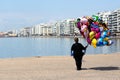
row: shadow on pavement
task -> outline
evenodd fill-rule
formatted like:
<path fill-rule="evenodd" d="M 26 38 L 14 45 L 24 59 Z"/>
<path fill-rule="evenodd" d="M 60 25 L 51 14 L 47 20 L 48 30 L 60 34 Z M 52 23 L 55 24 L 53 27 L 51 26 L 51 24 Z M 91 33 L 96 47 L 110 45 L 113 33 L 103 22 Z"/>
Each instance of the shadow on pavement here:
<path fill-rule="evenodd" d="M 104 71 L 107 70 L 120 70 L 120 67 L 115 67 L 110 66 L 106 67 L 98 67 L 88 68 L 91 69 Z"/>

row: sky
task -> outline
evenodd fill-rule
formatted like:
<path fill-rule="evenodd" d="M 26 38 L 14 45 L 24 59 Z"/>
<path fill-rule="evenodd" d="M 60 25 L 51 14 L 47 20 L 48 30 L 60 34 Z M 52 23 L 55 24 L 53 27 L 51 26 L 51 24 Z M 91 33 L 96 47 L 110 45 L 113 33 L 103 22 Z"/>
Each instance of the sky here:
<path fill-rule="evenodd" d="M 0 32 L 3 31 L 7 31 L 11 30 L 20 29 L 25 27 L 29 27 L 33 26 L 37 24 L 44 23 L 52 22 L 53 21 L 69 19 L 74 18 L 78 19 L 76 18 L 83 16 L 90 16 L 99 12 L 110 11 L 117 10 L 115 9 L 120 9 L 120 0 L 0 0 Z"/>

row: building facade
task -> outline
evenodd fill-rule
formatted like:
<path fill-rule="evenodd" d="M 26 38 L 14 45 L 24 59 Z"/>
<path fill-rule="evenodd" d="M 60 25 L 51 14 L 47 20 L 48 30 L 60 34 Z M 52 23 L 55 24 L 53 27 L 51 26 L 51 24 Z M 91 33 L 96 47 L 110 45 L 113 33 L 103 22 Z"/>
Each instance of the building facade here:
<path fill-rule="evenodd" d="M 100 12 L 96 14 L 105 22 L 103 23 L 108 23 L 109 19 L 108 18 L 111 13 L 110 11 L 105 11 L 107 12 Z"/>
<path fill-rule="evenodd" d="M 120 9 L 112 11 L 110 15 L 108 17 L 109 20 L 108 25 L 110 29 L 112 32 L 113 33 L 117 34 L 115 35 L 120 35 Z"/>

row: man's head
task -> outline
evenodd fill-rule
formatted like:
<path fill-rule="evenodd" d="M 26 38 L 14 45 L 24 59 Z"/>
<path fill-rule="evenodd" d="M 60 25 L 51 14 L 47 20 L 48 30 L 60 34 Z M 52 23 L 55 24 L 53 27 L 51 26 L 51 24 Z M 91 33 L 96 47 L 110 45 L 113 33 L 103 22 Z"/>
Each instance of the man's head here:
<path fill-rule="evenodd" d="M 74 40 L 77 44 L 78 43 L 79 39 L 76 37 L 75 36 Z"/>

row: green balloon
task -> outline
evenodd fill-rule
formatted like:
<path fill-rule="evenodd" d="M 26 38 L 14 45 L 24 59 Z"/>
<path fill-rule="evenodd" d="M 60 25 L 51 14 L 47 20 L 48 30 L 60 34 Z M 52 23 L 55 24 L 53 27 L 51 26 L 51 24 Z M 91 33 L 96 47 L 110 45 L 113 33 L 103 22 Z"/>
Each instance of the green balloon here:
<path fill-rule="evenodd" d="M 98 21 L 99 17 L 95 15 L 92 15 L 92 17 L 94 21 Z"/>

